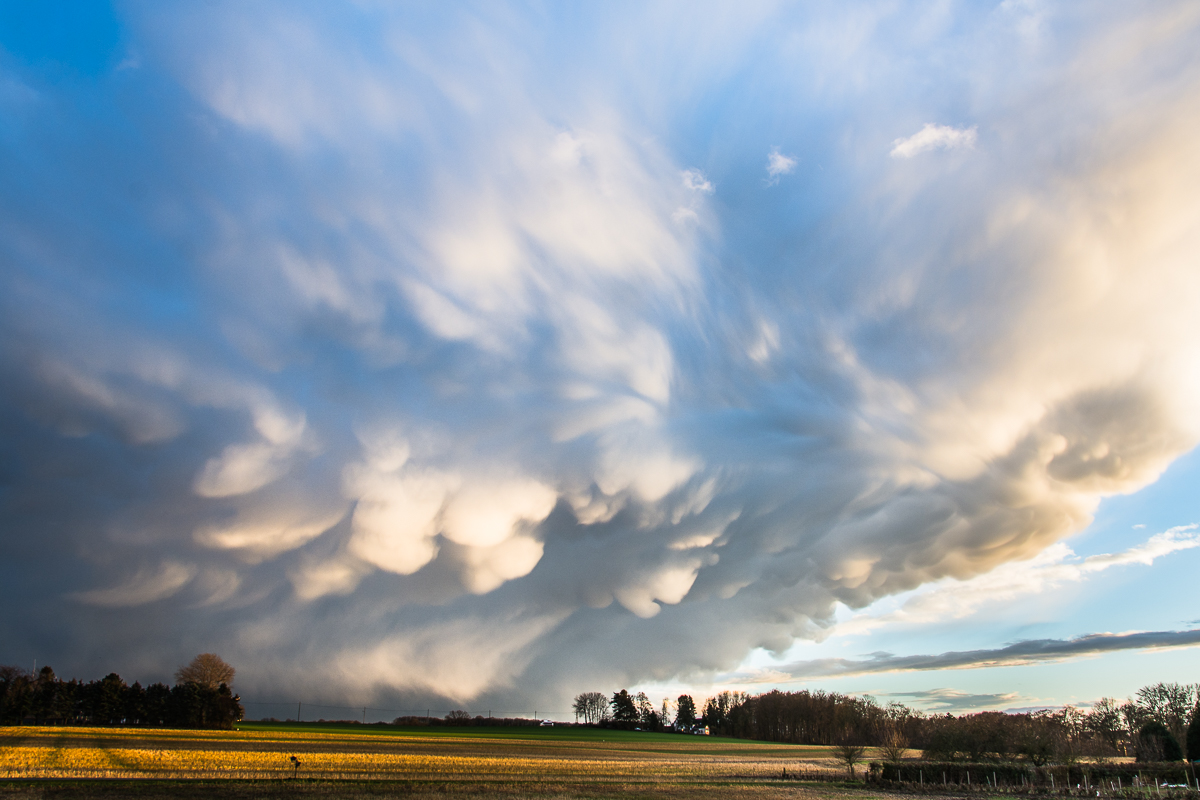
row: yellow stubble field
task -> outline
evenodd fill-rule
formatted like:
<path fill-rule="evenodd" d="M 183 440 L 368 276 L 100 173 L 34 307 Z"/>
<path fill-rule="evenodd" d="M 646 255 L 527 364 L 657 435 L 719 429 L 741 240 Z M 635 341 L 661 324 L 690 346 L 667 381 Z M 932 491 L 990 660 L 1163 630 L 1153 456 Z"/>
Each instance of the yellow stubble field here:
<path fill-rule="evenodd" d="M 269 779 L 568 782 L 691 782 L 772 780 L 788 773 L 836 773 L 837 768 L 824 748 L 780 745 L 724 739 L 582 729 L 398 729 L 247 725 L 236 731 L 199 731 L 103 728 L 16 727 L 0 729 L 0 779 Z"/>

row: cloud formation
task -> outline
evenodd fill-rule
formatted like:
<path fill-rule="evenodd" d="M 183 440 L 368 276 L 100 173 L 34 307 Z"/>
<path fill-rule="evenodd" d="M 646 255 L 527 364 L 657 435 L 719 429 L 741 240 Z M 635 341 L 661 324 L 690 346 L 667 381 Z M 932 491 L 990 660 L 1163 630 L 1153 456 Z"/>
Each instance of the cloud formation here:
<path fill-rule="evenodd" d="M 855 608 L 944 579 L 965 581 L 1041 553 L 1086 525 L 1102 497 L 1139 490 L 1200 440 L 1200 343 L 1193 316 L 1200 299 L 1197 13 L 1187 3 L 1044 14 L 1033 27 L 1020 9 L 929 11 L 917 4 L 857 17 L 839 8 L 687 14 L 688 24 L 663 25 L 658 8 L 527 10 L 214 3 L 188 6 L 123 4 L 111 68 L 74 80 L 10 51 L 0 65 L 0 405 L 0 587 L 13 613 L 0 622 L 7 660 L 52 662 L 61 673 L 166 676 L 198 651 L 218 652 L 237 667 L 242 695 L 404 703 L 428 696 L 514 708 L 599 687 L 733 669 L 752 648 L 778 651 L 829 626 L 838 603 Z M 928 127 L 904 141 L 894 134 L 965 108 L 988 140 L 967 159 L 924 159 L 919 171 L 898 156 L 974 142 L 974 130 Z M 771 178 L 804 163 L 804 179 L 762 192 L 762 153 L 771 141 L 805 141 L 805 151 L 767 162 Z"/>
<path fill-rule="evenodd" d="M 727 676 L 729 680 L 740 683 L 775 683 L 819 678 L 840 677 L 880 673 L 966 669 L 1005 666 L 1020 666 L 1059 661 L 1117 651 L 1200 646 L 1200 630 L 1179 631 L 1136 632 L 1119 634 L 1097 633 L 1066 640 L 1048 639 L 1020 641 L 1001 648 L 943 653 L 935 655 L 898 656 L 888 653 L 877 653 L 865 659 L 828 658 L 797 662 L 755 674 L 736 674 Z"/>
<path fill-rule="evenodd" d="M 971 693 L 950 689 L 942 688 L 908 693 L 890 693 L 884 696 L 898 698 L 900 702 L 911 703 L 935 713 L 961 713 L 989 709 L 1012 707 L 1014 703 L 1025 701 L 1029 699 L 1017 693 Z"/>
<path fill-rule="evenodd" d="M 1200 547 L 1199 524 L 1190 524 L 1172 528 L 1126 550 L 1111 554 L 1098 554 L 1081 559 L 1063 542 L 1055 543 L 1028 560 L 1005 563 L 988 572 L 964 581 L 947 580 L 922 586 L 903 601 L 899 608 L 881 612 L 864 611 L 837 625 L 836 632 L 842 635 L 862 634 L 884 626 L 915 625 L 967 617 L 986 605 L 993 606 L 1025 597 L 1044 593 L 1068 584 L 1081 582 L 1108 569 L 1135 564 L 1150 565 L 1157 559 L 1179 551 Z"/>
<path fill-rule="evenodd" d="M 797 159 L 782 154 L 778 148 L 773 148 L 768 154 L 767 172 L 768 174 L 767 184 L 772 185 L 776 184 L 781 176 L 791 173 L 797 164 Z"/>
<path fill-rule="evenodd" d="M 977 137 L 977 125 L 964 129 L 957 129 L 928 122 L 921 130 L 909 137 L 895 140 L 890 155 L 895 158 L 910 158 L 928 150 L 970 148 L 974 147 Z"/>

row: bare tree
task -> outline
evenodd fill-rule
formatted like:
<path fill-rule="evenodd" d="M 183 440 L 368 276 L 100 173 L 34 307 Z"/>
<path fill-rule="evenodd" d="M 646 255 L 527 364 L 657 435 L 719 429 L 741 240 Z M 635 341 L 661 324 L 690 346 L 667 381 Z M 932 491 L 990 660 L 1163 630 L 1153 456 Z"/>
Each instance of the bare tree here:
<path fill-rule="evenodd" d="M 899 763 L 905 756 L 909 742 L 903 732 L 896 726 L 890 726 L 884 736 L 881 749 L 885 760 L 891 763 Z"/>
<path fill-rule="evenodd" d="M 866 747 L 861 745 L 845 744 L 838 744 L 833 749 L 834 757 L 848 768 L 851 779 L 854 779 L 854 766 L 862 761 L 865 755 Z"/>
<path fill-rule="evenodd" d="M 175 674 L 176 682 L 180 684 L 193 683 L 212 689 L 217 689 L 221 683 L 231 687 L 235 673 L 235 669 L 218 656 L 211 653 L 204 653 L 197 656 L 187 665 L 179 668 Z"/>
<path fill-rule="evenodd" d="M 445 720 L 449 722 L 466 722 L 471 720 L 471 715 L 466 710 L 453 710 L 445 715 Z"/>
<path fill-rule="evenodd" d="M 1114 698 L 1102 697 L 1092 705 L 1091 710 L 1086 714 L 1084 722 L 1086 729 L 1094 735 L 1103 748 L 1099 753 L 1105 755 L 1120 755 L 1120 748 L 1125 730 L 1119 704 Z"/>
<path fill-rule="evenodd" d="M 1186 737 L 1186 732 L 1192 710 L 1197 703 L 1200 686 L 1194 684 L 1160 683 L 1141 688 L 1137 693 L 1135 702 L 1144 713 L 1144 717 L 1158 722 L 1166 727 L 1177 741 L 1183 741 Z"/>
<path fill-rule="evenodd" d="M 654 706 L 644 692 L 638 692 L 633 698 L 634 704 L 638 712 L 638 721 L 641 726 L 652 728 L 656 727 L 657 717 L 654 710 Z"/>
<path fill-rule="evenodd" d="M 574 701 L 573 708 L 577 720 L 581 719 L 587 724 L 598 724 L 607 717 L 608 701 L 604 694 L 597 692 L 585 692 L 577 696 Z"/>

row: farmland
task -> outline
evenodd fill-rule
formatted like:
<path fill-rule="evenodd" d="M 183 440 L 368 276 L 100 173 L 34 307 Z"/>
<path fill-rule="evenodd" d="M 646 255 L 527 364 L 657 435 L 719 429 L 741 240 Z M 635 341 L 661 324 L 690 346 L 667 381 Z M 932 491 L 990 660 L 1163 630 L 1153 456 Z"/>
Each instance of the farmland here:
<path fill-rule="evenodd" d="M 797 772 L 834 772 L 826 748 L 758 743 L 715 738 L 574 728 L 396 728 L 392 727 L 246 724 L 233 731 L 197 731 L 115 728 L 11 727 L 0 730 L 0 798 L 52 796 L 56 787 L 111 797 L 121 786 L 140 797 L 156 796 L 155 785 L 174 796 L 209 786 L 202 794 L 212 796 L 216 780 L 223 796 L 271 796 L 275 792 L 323 797 L 438 794 L 539 797 L 602 797 L 632 794 L 660 797 L 707 795 L 711 789 L 724 796 L 772 797 L 785 787 L 793 795 Z M 827 797 L 834 787 L 821 787 L 819 794 Z"/>

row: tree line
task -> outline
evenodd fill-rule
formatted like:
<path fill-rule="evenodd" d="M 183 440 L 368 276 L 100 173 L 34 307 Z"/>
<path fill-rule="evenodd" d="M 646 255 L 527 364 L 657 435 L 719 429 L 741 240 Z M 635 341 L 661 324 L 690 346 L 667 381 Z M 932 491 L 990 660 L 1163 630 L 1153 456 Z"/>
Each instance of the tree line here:
<path fill-rule="evenodd" d="M 233 668 L 214 654 L 201 654 L 177 671 L 173 687 L 157 681 L 144 687 L 138 682 L 128 686 L 116 673 L 85 683 L 74 679 L 65 681 L 58 678 L 51 667 L 45 666 L 35 674 L 10 666 L 0 666 L 0 724 L 131 726 L 228 729 L 242 719 L 244 711 L 239 696 L 232 692 Z"/>
<path fill-rule="evenodd" d="M 622 688 L 610 698 L 599 692 L 586 692 L 576 696 L 572 707 L 577 722 L 597 726 L 655 731 L 673 731 L 695 733 L 704 727 L 714 728 L 719 721 L 727 719 L 734 708 L 753 699 L 750 695 L 738 692 L 724 692 L 709 698 L 699 708 L 691 695 L 681 695 L 675 700 L 666 697 L 657 708 L 643 691 L 633 694 Z"/>
<path fill-rule="evenodd" d="M 1143 687 L 1126 702 L 1104 697 L 1086 710 L 1072 707 L 1017 713 L 991 711 L 968 714 L 927 714 L 895 702 L 883 706 L 870 696 L 859 697 L 824 691 L 770 692 L 754 696 L 726 691 L 705 700 L 701 708 L 689 694 L 654 705 L 644 693 L 616 692 L 610 697 L 596 691 L 577 695 L 573 707 L 577 721 L 594 725 L 660 731 L 699 732 L 699 725 L 716 735 L 798 744 L 882 748 L 891 760 L 899 760 L 909 749 L 922 750 L 926 758 L 945 761 L 1027 760 L 1037 766 L 1129 756 L 1143 762 L 1200 760 L 1200 684 L 1159 683 Z"/>

